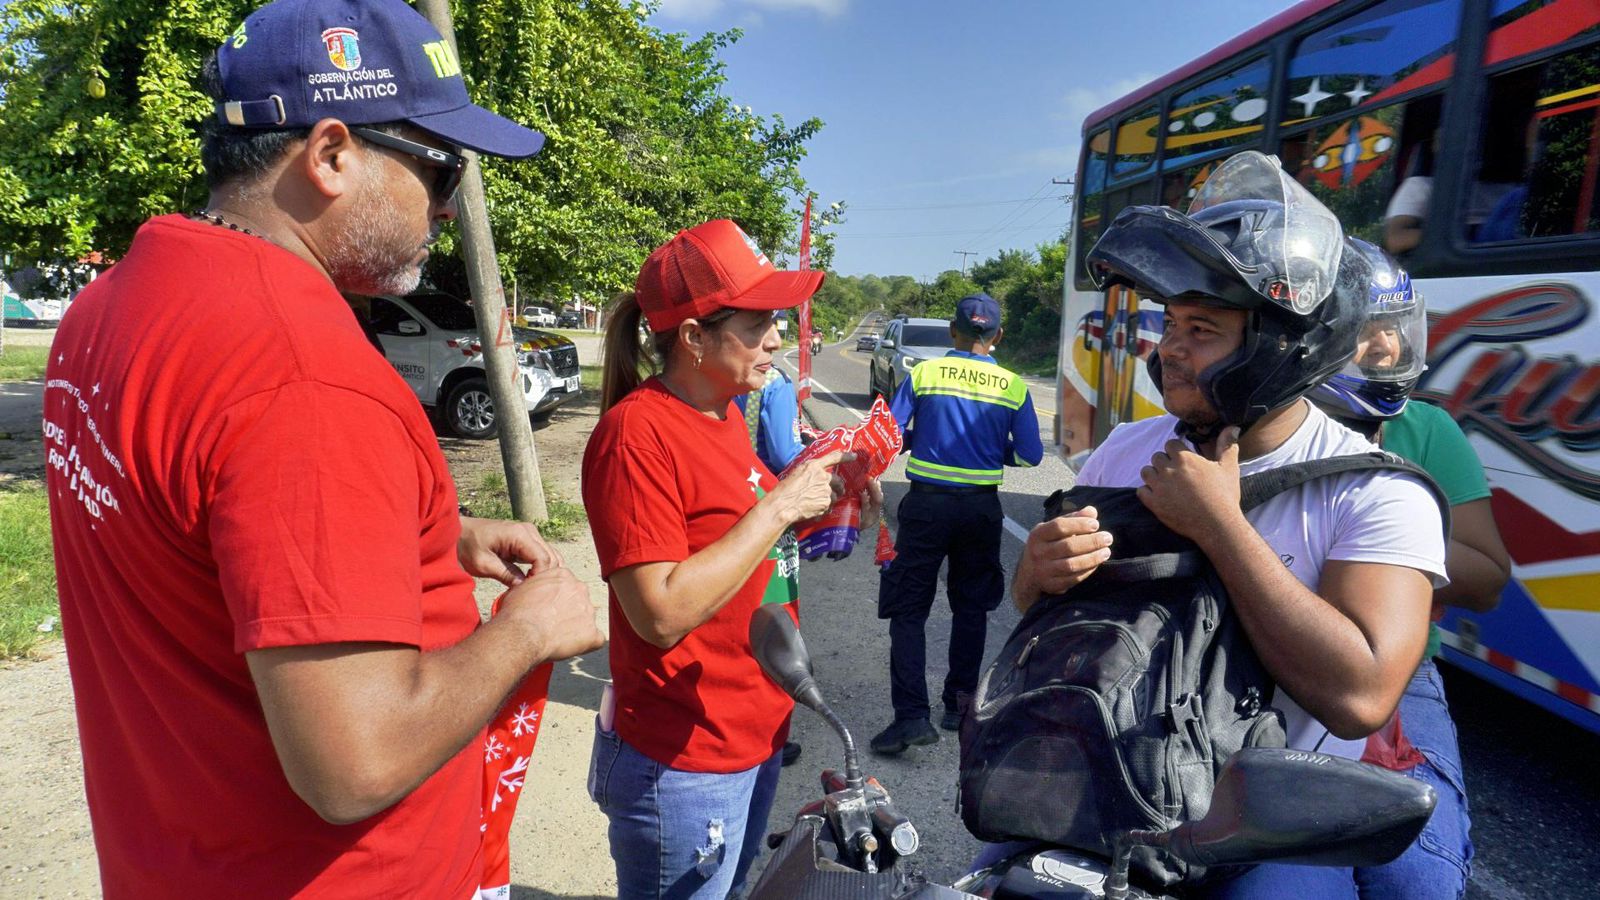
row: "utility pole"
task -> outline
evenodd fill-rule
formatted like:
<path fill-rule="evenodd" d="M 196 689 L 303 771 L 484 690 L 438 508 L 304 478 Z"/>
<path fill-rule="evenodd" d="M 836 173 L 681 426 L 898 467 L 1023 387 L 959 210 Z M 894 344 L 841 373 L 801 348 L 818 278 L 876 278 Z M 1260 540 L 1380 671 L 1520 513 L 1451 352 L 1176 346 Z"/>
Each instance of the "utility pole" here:
<path fill-rule="evenodd" d="M 511 327 L 486 208 L 486 200 L 477 153 L 462 149 L 467 161 L 458 201 L 464 255 L 489 388 L 495 406 L 500 448 L 513 514 L 522 521 L 547 521 L 548 509 L 542 486 L 531 424 L 518 383 L 520 379 Z M 459 60 L 448 0 L 419 0 L 418 5 Z"/>
<path fill-rule="evenodd" d="M 1075 225 L 1075 217 L 1069 216 L 1066 230 L 1064 232 L 1064 242 L 1070 246 L 1072 231 Z M 1066 179 L 1061 179 L 1051 178 L 1052 184 L 1071 187 L 1075 185 L 1074 180 L 1070 178 Z M 1074 204 L 1076 197 L 1076 193 L 1070 192 L 1064 196 L 1064 203 L 1070 207 Z"/>
<path fill-rule="evenodd" d="M 977 255 L 978 251 L 972 251 L 958 250 L 952 252 L 962 256 L 962 260 L 961 273 L 964 278 L 965 275 L 967 257 L 973 255 Z"/>

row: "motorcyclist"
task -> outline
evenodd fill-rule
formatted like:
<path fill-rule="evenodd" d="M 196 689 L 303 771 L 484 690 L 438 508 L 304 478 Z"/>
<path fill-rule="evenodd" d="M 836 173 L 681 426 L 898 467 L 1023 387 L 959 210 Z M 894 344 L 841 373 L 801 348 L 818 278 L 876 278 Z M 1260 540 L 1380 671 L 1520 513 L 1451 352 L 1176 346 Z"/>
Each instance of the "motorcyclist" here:
<path fill-rule="evenodd" d="M 1331 416 L 1428 471 L 1451 503 L 1451 533 L 1445 561 L 1451 584 L 1434 594 L 1434 618 L 1450 604 L 1481 612 L 1494 608 L 1509 574 L 1509 558 L 1494 521 L 1483 467 L 1458 425 L 1444 410 L 1426 403 L 1407 402 L 1425 369 L 1426 315 L 1423 300 L 1403 268 L 1384 252 L 1363 241 L 1352 241 L 1373 263 L 1367 318 L 1357 342 L 1356 357 L 1340 372 L 1312 390 L 1309 398 Z M 1363 900 L 1410 898 L 1452 900 L 1464 894 L 1473 853 L 1468 808 L 1456 735 L 1438 672 L 1432 661 L 1438 649 L 1437 627 L 1431 625 L 1428 651 L 1407 686 L 1394 719 L 1369 739 L 1363 761 L 1407 774 L 1434 787 L 1439 802 L 1422 835 L 1399 858 L 1385 865 L 1356 869 L 1355 882 Z"/>
<path fill-rule="evenodd" d="M 1351 359 L 1373 267 L 1359 252 L 1351 251 L 1336 219 L 1268 157 L 1253 151 L 1230 157 L 1207 181 L 1186 214 L 1155 205 L 1125 208 L 1087 256 L 1090 272 L 1101 286 L 1121 282 L 1163 308 L 1163 336 L 1148 365 L 1169 414 L 1118 426 L 1085 463 L 1078 485 L 1138 487 L 1138 497 L 1168 528 L 1193 540 L 1213 561 L 1255 650 L 1281 689 L 1273 702 L 1285 715 L 1290 747 L 1359 758 L 1367 736 L 1388 721 L 1424 647 L 1432 588 L 1446 584 L 1442 524 L 1432 493 L 1417 479 L 1393 471 L 1349 473 L 1288 490 L 1245 515 L 1239 508 L 1239 476 L 1301 461 L 1368 451 L 1372 444 L 1306 402 L 1304 394 Z M 1024 611 L 1042 596 L 1070 591 L 1106 561 L 1114 535 L 1100 529 L 1093 507 L 1044 522 L 1031 530 L 1013 582 L 1013 600 Z M 1205 891 L 1207 898 L 1349 897 L 1352 870 L 1266 864 Z"/>

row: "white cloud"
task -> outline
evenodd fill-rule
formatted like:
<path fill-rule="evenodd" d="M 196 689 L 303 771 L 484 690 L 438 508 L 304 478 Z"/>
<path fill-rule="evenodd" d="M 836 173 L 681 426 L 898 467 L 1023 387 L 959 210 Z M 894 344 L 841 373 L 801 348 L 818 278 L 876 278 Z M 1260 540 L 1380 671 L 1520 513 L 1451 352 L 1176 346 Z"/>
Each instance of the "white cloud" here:
<path fill-rule="evenodd" d="M 1073 88 L 1064 94 L 1057 109 L 1050 114 L 1051 118 L 1061 123 L 1060 143 L 1024 152 L 1018 157 L 1028 165 L 1068 174 L 1076 172 L 1082 137 L 1081 129 L 1085 118 L 1096 110 L 1122 97 L 1153 80 L 1157 76 L 1147 73 L 1141 73 L 1132 76 L 1096 86 Z"/>
<path fill-rule="evenodd" d="M 851 0 L 661 0 L 657 14 L 666 17 L 685 20 L 701 20 L 709 18 L 730 7 L 743 8 L 747 10 L 780 12 L 787 11 L 815 12 L 827 17 L 834 17 L 844 13 Z"/>
<path fill-rule="evenodd" d="M 1068 91 L 1063 97 L 1059 115 L 1068 121 L 1074 130 L 1081 128 L 1083 121 L 1090 113 L 1152 81 L 1157 76 L 1150 73 L 1142 73 L 1107 84 L 1090 87 L 1078 87 Z"/>

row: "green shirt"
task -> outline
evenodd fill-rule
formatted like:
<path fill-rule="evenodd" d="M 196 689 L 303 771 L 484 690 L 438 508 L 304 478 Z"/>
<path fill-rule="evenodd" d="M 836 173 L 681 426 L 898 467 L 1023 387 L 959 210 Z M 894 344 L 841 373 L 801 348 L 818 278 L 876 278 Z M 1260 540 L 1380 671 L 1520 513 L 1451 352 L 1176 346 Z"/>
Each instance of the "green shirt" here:
<path fill-rule="evenodd" d="M 1401 415 L 1384 423 L 1381 437 L 1382 447 L 1420 466 L 1437 482 L 1452 506 L 1489 497 L 1490 492 L 1481 462 L 1459 426 L 1446 411 L 1430 403 L 1413 400 L 1406 405 Z M 1440 638 L 1437 626 L 1430 626 L 1430 634 L 1424 658 L 1430 658 L 1439 654 Z"/>

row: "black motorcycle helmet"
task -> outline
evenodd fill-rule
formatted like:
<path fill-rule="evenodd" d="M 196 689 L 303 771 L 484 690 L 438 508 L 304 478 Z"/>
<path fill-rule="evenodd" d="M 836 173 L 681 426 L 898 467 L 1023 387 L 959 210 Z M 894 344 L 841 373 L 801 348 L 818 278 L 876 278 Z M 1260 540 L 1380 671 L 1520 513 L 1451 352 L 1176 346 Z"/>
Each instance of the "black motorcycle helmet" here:
<path fill-rule="evenodd" d="M 1330 212 L 1283 172 L 1275 159 L 1250 150 L 1230 158 L 1208 179 L 1186 215 L 1161 205 L 1124 208 L 1086 256 L 1087 268 L 1098 287 L 1121 282 L 1156 304 L 1179 299 L 1249 312 L 1242 346 L 1232 355 L 1197 374 L 1197 385 L 1220 418 L 1219 426 L 1205 434 L 1185 434 L 1202 442 L 1227 425 L 1247 428 L 1268 412 L 1292 403 L 1344 366 L 1353 355 L 1371 280 L 1371 266 L 1364 255 L 1348 248 L 1341 228 Z M 1160 354 L 1151 352 L 1146 365 L 1159 392 L 1162 384 Z"/>

